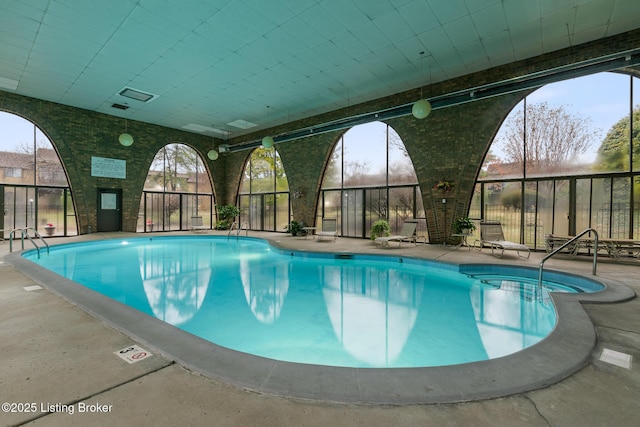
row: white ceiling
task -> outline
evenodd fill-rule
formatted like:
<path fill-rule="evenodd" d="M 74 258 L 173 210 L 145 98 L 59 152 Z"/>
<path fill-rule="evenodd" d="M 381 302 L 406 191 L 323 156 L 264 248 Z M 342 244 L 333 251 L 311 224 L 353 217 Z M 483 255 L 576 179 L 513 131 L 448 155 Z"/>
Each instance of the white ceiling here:
<path fill-rule="evenodd" d="M 209 0 L 1 0 L 0 5 L 0 89 L 112 115 L 181 129 L 190 124 L 232 131 L 232 136 L 247 132 L 227 124 L 240 119 L 256 124 L 258 129 L 405 91 L 428 83 L 448 79 L 631 30 L 640 27 L 640 0 Z M 126 86 L 157 95 L 153 101 L 144 103 L 117 95 Z M 111 107 L 115 103 L 130 105 L 126 112 Z M 206 130 L 207 135 L 221 136 Z"/>

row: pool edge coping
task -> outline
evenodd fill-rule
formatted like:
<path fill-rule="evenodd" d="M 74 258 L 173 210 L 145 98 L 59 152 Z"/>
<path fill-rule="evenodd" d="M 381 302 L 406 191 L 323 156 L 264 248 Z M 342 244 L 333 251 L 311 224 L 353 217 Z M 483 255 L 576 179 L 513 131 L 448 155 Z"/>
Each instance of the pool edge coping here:
<path fill-rule="evenodd" d="M 605 290 L 589 294 L 552 294 L 558 315 L 558 325 L 546 339 L 520 352 L 500 358 L 458 365 L 420 368 L 357 368 L 335 367 L 277 361 L 228 349 L 209 342 L 100 294 L 25 259 L 21 251 L 8 254 L 3 258 L 19 271 L 75 306 L 153 350 L 194 371 L 240 388 L 284 397 L 320 401 L 372 405 L 386 404 L 397 405 L 464 402 L 501 397 L 542 388 L 557 382 L 578 371 L 589 362 L 596 343 L 595 327 L 580 304 L 621 302 L 635 297 L 635 292 L 624 285 L 597 277 L 579 276 L 600 282 L 606 286 Z M 279 249 L 270 239 L 258 238 Z"/>

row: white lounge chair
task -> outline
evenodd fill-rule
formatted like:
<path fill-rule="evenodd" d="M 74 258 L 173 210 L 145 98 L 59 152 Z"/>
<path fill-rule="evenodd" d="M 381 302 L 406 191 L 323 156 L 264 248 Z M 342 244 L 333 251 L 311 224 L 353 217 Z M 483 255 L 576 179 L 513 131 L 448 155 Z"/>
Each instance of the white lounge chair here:
<path fill-rule="evenodd" d="M 316 239 L 321 240 L 325 237 L 331 237 L 335 241 L 337 237 L 337 220 L 334 218 L 322 218 L 322 230 L 316 233 Z"/>
<path fill-rule="evenodd" d="M 402 242 L 407 241 L 411 242 L 416 243 L 416 238 L 415 234 L 417 226 L 417 220 L 406 220 L 403 225 L 398 235 L 385 236 L 379 237 L 374 240 L 374 244 L 379 244 L 388 247 L 391 241 L 397 241 L 401 247 Z"/>
<path fill-rule="evenodd" d="M 191 219 L 191 231 L 196 232 L 200 231 L 204 231 L 207 229 L 206 228 L 203 224 L 203 220 L 201 216 L 192 216 Z"/>
<path fill-rule="evenodd" d="M 522 252 L 526 252 L 527 254 L 526 258 L 529 258 L 530 254 L 530 249 L 525 245 L 518 243 L 505 240 L 501 224 L 499 221 L 480 221 L 480 230 L 481 236 L 479 241 L 475 241 L 480 243 L 480 251 L 483 247 L 487 246 L 491 247 L 492 255 L 498 257 L 502 257 L 505 250 L 512 250 L 517 252 L 518 256 L 524 256 L 519 253 Z M 500 249 L 500 254 L 495 253 L 495 249 Z"/>

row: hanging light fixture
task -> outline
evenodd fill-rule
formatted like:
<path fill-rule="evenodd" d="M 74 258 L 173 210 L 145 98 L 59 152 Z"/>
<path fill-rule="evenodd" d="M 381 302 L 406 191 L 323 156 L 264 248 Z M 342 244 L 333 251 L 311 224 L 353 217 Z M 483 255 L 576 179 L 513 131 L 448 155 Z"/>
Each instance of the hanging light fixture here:
<path fill-rule="evenodd" d="M 263 148 L 272 148 L 274 145 L 274 141 L 273 137 L 269 136 L 266 136 L 262 138 L 261 144 Z"/>
<path fill-rule="evenodd" d="M 218 159 L 219 155 L 218 151 L 214 149 L 212 149 L 208 151 L 207 156 L 210 160 L 214 161 Z"/>
<path fill-rule="evenodd" d="M 432 108 L 431 104 L 428 100 L 423 98 L 423 88 L 421 85 L 421 92 L 420 97 L 421 99 L 417 101 L 413 104 L 412 110 L 412 114 L 415 118 L 419 119 L 423 119 L 427 117 L 431 112 Z M 423 59 L 424 51 L 420 52 L 421 57 L 422 69 L 423 70 L 422 74 L 424 74 L 424 63 Z M 431 74 L 431 68 L 429 73 Z M 431 76 L 430 76 L 429 80 L 431 80 Z"/>
<path fill-rule="evenodd" d="M 274 141 L 273 137 L 269 136 L 264 136 L 266 137 L 263 137 L 261 142 L 261 146 L 266 149 L 272 148 L 274 145 Z M 269 106 L 267 106 L 267 114 L 269 120 Z"/>
<path fill-rule="evenodd" d="M 132 145 L 134 141 L 133 137 L 127 131 L 127 120 L 125 117 L 125 132 L 121 134 L 120 134 L 118 139 L 120 144 L 123 146 L 128 147 Z"/>
<path fill-rule="evenodd" d="M 220 155 L 216 149 L 215 148 L 215 144 L 213 137 L 211 137 L 211 145 L 213 145 L 214 147 L 214 148 L 213 148 L 207 152 L 207 156 L 209 159 L 210 160 L 217 160 Z"/>

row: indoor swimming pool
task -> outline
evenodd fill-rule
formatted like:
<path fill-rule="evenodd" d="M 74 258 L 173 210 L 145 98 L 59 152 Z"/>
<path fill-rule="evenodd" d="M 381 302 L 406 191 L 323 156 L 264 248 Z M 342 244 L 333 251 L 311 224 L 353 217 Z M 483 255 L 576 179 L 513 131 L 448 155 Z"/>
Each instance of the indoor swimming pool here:
<path fill-rule="evenodd" d="M 404 368 L 454 365 L 498 358 L 518 352 L 543 340 L 557 326 L 556 310 L 547 292 L 588 292 L 601 290 L 603 285 L 581 277 L 548 272 L 540 295 L 537 286 L 537 271 L 514 267 L 489 265 L 456 265 L 426 260 L 378 255 L 315 253 L 277 249 L 267 241 L 254 238 L 229 239 L 221 236 L 170 236 L 164 237 L 118 239 L 53 246 L 49 254 L 26 251 L 23 256 L 37 264 L 103 295 L 214 344 L 237 351 L 280 361 L 351 368 Z"/>

